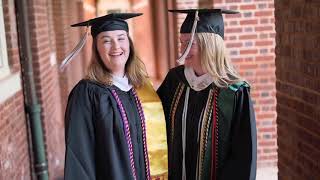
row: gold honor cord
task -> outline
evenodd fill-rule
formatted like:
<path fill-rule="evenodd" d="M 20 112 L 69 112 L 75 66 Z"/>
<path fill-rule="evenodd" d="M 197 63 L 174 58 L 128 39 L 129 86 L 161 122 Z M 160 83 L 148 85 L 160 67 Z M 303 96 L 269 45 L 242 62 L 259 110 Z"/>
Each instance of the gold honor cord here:
<path fill-rule="evenodd" d="M 198 11 L 196 11 L 195 14 L 195 16 L 192 29 L 191 36 L 190 40 L 189 40 L 187 48 L 185 49 L 180 58 L 177 59 L 177 61 L 179 64 L 183 64 L 185 60 L 185 59 L 189 52 L 191 48 L 193 42 L 196 29 L 197 25 L 197 23 L 199 20 Z"/>

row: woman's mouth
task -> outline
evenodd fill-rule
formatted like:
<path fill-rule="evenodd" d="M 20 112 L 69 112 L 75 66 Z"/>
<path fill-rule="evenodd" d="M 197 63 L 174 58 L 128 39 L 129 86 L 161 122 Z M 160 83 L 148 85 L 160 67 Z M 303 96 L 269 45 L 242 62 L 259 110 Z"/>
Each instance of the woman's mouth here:
<path fill-rule="evenodd" d="M 110 53 L 109 56 L 112 57 L 116 57 L 120 56 L 124 54 L 124 52 L 113 52 L 115 53 Z"/>

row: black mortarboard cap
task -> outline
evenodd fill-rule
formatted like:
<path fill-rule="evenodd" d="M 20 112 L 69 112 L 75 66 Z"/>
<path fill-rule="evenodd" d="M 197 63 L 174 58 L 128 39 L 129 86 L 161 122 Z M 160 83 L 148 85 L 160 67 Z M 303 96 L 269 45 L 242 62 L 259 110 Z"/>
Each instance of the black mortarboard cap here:
<path fill-rule="evenodd" d="M 78 27 L 85 26 L 87 27 L 91 26 L 91 35 L 92 35 L 94 39 L 100 32 L 107 31 L 120 30 L 124 30 L 127 32 L 129 32 L 128 24 L 125 20 L 142 15 L 142 13 L 113 13 L 107 15 L 88 20 L 83 22 L 71 25 L 71 27 Z M 86 32 L 82 37 L 79 42 L 73 50 L 65 57 L 60 66 L 60 70 L 63 71 L 65 67 L 69 64 L 74 57 L 78 54 L 85 44 L 87 39 L 88 33 L 88 28 L 87 28 Z"/>
<path fill-rule="evenodd" d="M 230 10 L 216 9 L 186 9 L 184 10 L 169 10 L 170 12 L 177 13 L 186 13 L 187 15 L 180 29 L 180 33 L 191 33 L 195 17 L 195 12 L 198 11 L 198 13 L 199 21 L 197 22 L 196 33 L 206 32 L 210 33 L 214 33 L 220 35 L 223 39 L 224 37 L 224 24 L 222 14 L 235 14 L 240 12 Z"/>
<path fill-rule="evenodd" d="M 120 30 L 124 30 L 128 32 L 129 30 L 127 22 L 125 20 L 138 16 L 142 15 L 142 13 L 113 13 L 107 15 L 88 20 L 88 21 L 83 22 L 71 25 L 72 27 L 85 26 L 91 26 L 91 34 L 94 38 L 95 37 L 101 32 L 106 31 Z"/>

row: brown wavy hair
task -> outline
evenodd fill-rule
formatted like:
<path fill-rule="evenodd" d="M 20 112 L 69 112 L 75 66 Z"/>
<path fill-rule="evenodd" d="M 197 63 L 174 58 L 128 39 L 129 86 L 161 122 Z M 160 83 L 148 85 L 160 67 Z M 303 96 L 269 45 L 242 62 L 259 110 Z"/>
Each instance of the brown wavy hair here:
<path fill-rule="evenodd" d="M 136 88 L 143 86 L 147 81 L 148 75 L 144 64 L 142 61 L 136 54 L 132 40 L 129 35 L 127 35 L 129 40 L 130 50 L 129 56 L 127 61 L 125 65 L 125 73 L 127 76 L 130 83 Z M 105 65 L 99 54 L 97 47 L 97 39 L 95 38 L 93 39 L 92 48 L 92 52 L 91 63 L 90 63 L 86 77 L 86 79 L 92 80 L 102 84 L 108 85 L 112 85 L 112 74 L 111 72 Z"/>

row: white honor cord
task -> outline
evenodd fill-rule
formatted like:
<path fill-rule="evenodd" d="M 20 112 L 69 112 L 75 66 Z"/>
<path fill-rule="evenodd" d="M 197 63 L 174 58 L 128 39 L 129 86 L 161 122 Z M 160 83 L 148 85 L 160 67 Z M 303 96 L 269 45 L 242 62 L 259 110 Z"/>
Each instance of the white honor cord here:
<path fill-rule="evenodd" d="M 182 143 L 183 153 L 182 170 L 182 180 L 186 180 L 186 174 L 185 161 L 185 157 L 186 141 L 186 122 L 188 107 L 188 102 L 190 89 L 191 88 L 187 87 L 185 97 L 183 113 L 182 118 Z"/>
<path fill-rule="evenodd" d="M 196 176 L 196 180 L 199 180 L 200 179 L 199 174 L 200 174 L 199 170 L 200 162 L 200 148 L 199 148 L 201 141 L 200 143 L 201 129 L 202 122 L 204 111 L 204 109 L 202 109 L 198 125 L 197 141 L 198 142 L 197 146 L 198 144 L 197 148 L 198 146 L 197 161 Z"/>

